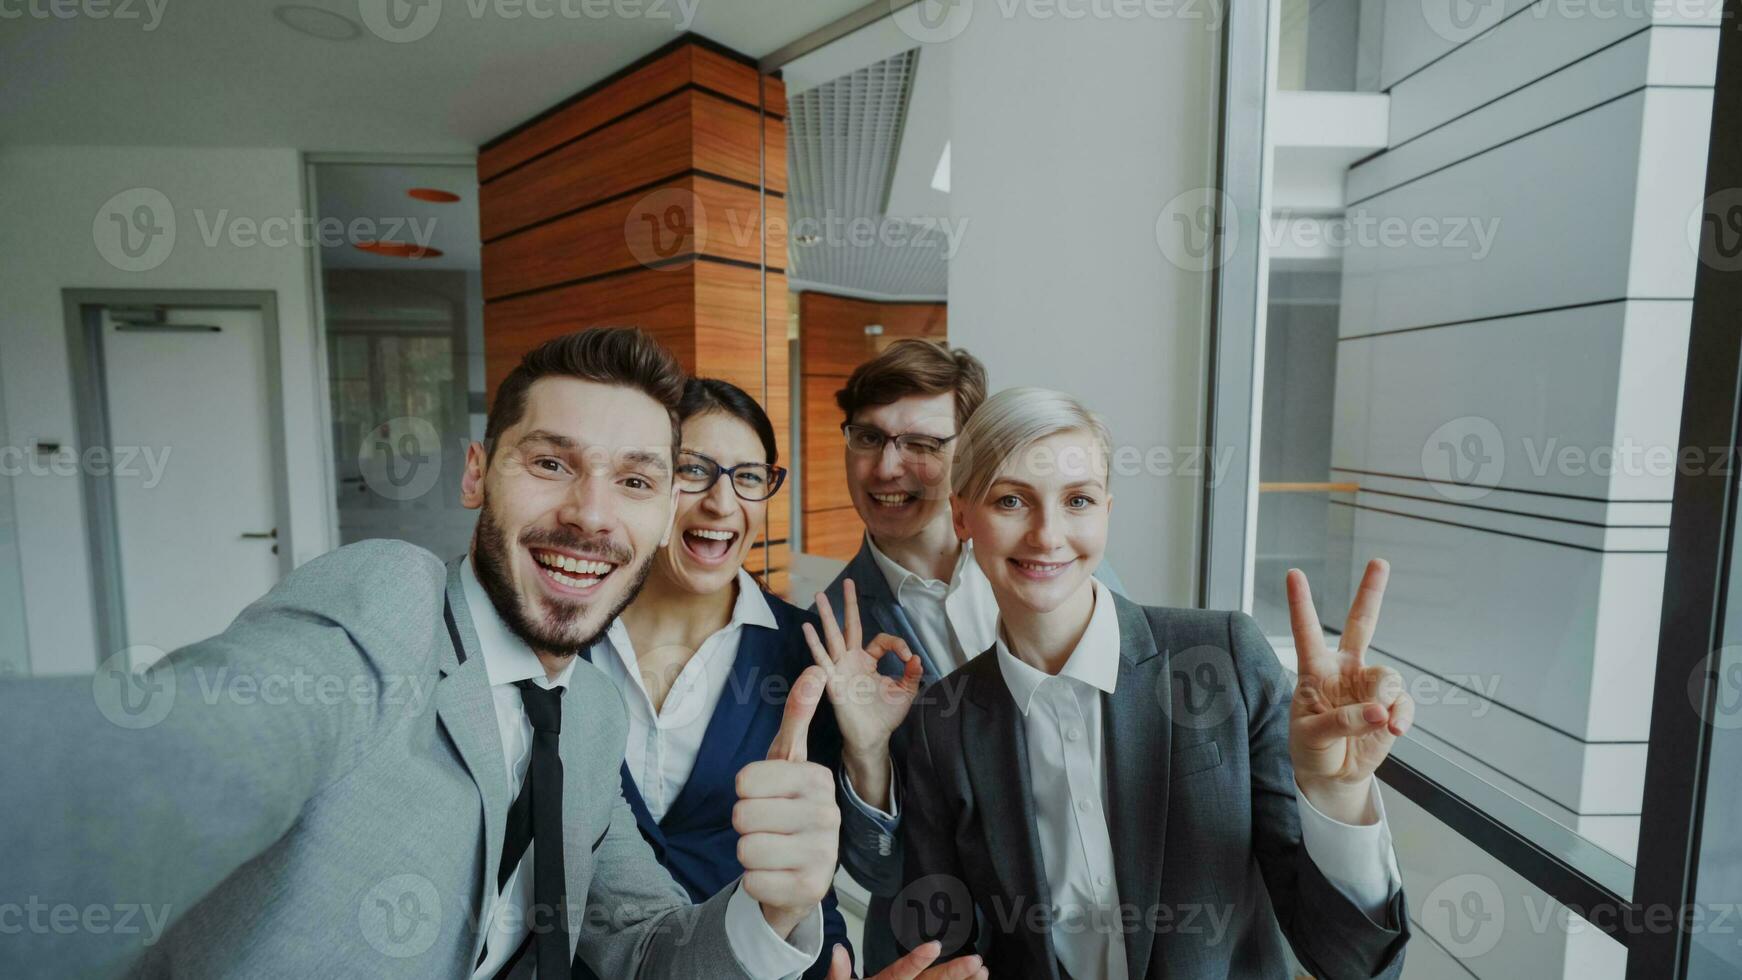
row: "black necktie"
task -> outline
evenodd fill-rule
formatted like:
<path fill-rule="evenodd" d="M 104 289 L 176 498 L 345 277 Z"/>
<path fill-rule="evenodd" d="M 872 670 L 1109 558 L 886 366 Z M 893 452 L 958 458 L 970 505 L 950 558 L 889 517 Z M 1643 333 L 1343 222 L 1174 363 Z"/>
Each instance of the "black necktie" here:
<path fill-rule="evenodd" d="M 530 842 L 536 842 L 533 864 L 533 904 L 527 918 L 533 932 L 529 941 L 538 957 L 538 980 L 567 980 L 570 974 L 562 832 L 563 772 L 559 752 L 562 687 L 544 689 L 529 679 L 517 682 L 533 733 L 531 758 L 521 790 L 509 811 L 498 878 L 499 894 L 520 862 Z"/>

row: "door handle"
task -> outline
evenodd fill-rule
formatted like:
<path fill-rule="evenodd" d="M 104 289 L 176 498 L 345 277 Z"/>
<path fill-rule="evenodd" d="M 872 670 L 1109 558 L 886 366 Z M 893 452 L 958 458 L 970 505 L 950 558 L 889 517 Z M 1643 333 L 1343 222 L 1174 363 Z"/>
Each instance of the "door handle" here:
<path fill-rule="evenodd" d="M 268 532 L 244 532 L 239 536 L 243 539 L 276 540 L 278 536 L 278 530 L 275 528 Z"/>

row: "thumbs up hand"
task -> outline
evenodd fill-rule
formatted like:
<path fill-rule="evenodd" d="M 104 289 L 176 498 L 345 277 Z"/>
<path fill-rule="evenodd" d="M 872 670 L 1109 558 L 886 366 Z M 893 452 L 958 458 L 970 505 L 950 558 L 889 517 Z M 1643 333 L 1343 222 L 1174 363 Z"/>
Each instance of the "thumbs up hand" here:
<path fill-rule="evenodd" d="M 736 776 L 738 799 L 733 811 L 733 825 L 740 836 L 736 855 L 744 870 L 742 886 L 747 894 L 758 901 L 771 928 L 784 939 L 814 910 L 831 887 L 836 868 L 840 814 L 835 802 L 834 779 L 828 768 L 806 762 L 808 729 L 825 689 L 823 669 L 813 666 L 804 671 L 789 692 L 782 724 L 771 745 L 767 760 L 746 765 Z"/>

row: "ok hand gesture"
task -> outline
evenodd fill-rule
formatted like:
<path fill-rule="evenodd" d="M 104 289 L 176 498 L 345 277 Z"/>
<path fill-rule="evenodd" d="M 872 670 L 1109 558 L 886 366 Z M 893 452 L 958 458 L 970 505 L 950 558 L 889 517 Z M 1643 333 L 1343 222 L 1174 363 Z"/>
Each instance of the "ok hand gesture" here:
<path fill-rule="evenodd" d="M 1300 570 L 1290 570 L 1286 579 L 1292 629 L 1299 660 L 1299 676 L 1291 708 L 1289 736 L 1290 752 L 1298 784 L 1313 805 L 1328 816 L 1354 825 L 1369 822 L 1367 811 L 1371 775 L 1388 754 L 1396 738 L 1409 729 L 1415 707 L 1395 669 L 1364 663 L 1364 655 L 1375 629 L 1390 568 L 1386 562 L 1377 558 L 1368 563 L 1336 650 L 1328 651 L 1306 577 Z"/>
<path fill-rule="evenodd" d="M 881 633 L 868 644 L 863 644 L 855 584 L 849 579 L 844 582 L 844 617 L 839 627 L 827 596 L 816 594 L 817 610 L 823 629 L 823 637 L 807 622 L 802 628 L 816 664 L 827 674 L 827 690 L 843 739 L 843 763 L 855 792 L 869 805 L 888 810 L 889 778 L 888 740 L 906 716 L 920 688 L 924 665 L 900 638 Z M 904 663 L 903 676 L 898 679 L 877 672 L 880 659 L 891 651 Z"/>

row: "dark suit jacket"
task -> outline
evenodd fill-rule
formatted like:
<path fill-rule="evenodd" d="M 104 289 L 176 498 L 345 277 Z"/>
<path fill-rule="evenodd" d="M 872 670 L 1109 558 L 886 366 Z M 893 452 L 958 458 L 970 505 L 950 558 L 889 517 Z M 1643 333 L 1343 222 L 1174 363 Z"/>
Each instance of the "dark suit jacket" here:
<path fill-rule="evenodd" d="M 739 835 L 732 825 L 732 812 L 737 800 L 735 776 L 746 764 L 765 759 L 783 718 L 787 691 L 806 667 L 814 663 L 800 627 L 804 621 L 817 625 L 814 616 L 764 591 L 778 629 L 745 624 L 724 693 L 707 726 L 693 772 L 661 820 L 655 821 L 625 763 L 621 772 L 622 792 L 635 816 L 638 827 L 662 865 L 697 902 L 737 880 L 744 873 L 736 854 Z M 825 697 L 810 728 L 808 759 L 839 773 L 842 740 Z M 823 902 L 824 943 L 822 957 L 803 975 L 807 978 L 825 977 L 834 944 L 851 946 L 832 889 Z M 577 959 L 575 977 L 591 980 L 593 974 Z"/>
<path fill-rule="evenodd" d="M 892 932 L 890 898 L 902 886 L 900 840 L 880 832 L 880 828 L 867 824 L 853 834 L 854 854 L 867 856 L 862 861 L 846 864 L 850 873 L 870 894 L 863 935 L 863 964 L 866 975 L 881 971 L 901 955 Z M 933 684 L 946 672 L 939 668 L 949 663 L 949 651 L 929 651 L 914 629 L 906 613 L 892 593 L 866 538 L 855 556 L 825 590 L 838 621 L 844 614 L 844 581 L 853 579 L 866 639 L 885 632 L 903 639 L 923 664 L 922 684 Z M 1093 575 L 1117 594 L 1124 595 L 1124 587 L 1114 571 L 1104 560 Z M 896 678 L 903 676 L 905 666 L 893 651 L 879 661 L 878 672 Z M 903 728 L 891 740 L 890 753 L 899 770 L 905 749 Z M 884 860 L 873 860 L 870 855 L 884 855 Z"/>
<path fill-rule="evenodd" d="M 1116 692 L 1103 698 L 1108 817 L 1120 903 L 1136 912 L 1123 938 L 1131 978 L 1286 978 L 1285 939 L 1318 980 L 1398 975 L 1408 934 L 1402 893 L 1393 894 L 1382 921 L 1372 921 L 1323 876 L 1303 847 L 1287 740 L 1291 685 L 1255 621 L 1241 613 L 1144 607 L 1115 596 L 1122 645 Z M 1061 977 L 1047 918 L 1049 893 L 1036 836 L 1034 797 L 1053 788 L 1032 785 L 1021 715 L 1005 686 L 995 653 L 986 653 L 926 690 L 908 721 L 909 742 L 902 788 L 905 885 L 894 903 L 898 938 L 906 949 L 932 938 L 944 941 L 947 955 L 981 950 L 993 976 Z"/>

